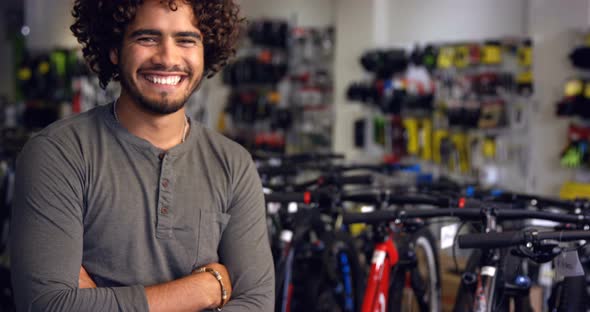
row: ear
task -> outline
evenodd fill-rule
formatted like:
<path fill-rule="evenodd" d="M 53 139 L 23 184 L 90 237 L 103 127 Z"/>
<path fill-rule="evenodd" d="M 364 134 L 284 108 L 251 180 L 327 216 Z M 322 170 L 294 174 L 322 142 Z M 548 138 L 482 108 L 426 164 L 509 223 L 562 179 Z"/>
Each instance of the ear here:
<path fill-rule="evenodd" d="M 115 65 L 118 65 L 119 56 L 119 52 L 118 49 L 112 48 L 110 51 L 109 55 L 111 63 Z"/>

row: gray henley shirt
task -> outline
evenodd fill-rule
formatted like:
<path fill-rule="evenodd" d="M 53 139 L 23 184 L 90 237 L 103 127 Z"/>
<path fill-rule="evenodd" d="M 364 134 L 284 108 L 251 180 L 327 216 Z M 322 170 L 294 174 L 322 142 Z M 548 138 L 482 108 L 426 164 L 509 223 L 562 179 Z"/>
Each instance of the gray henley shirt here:
<path fill-rule="evenodd" d="M 212 262 L 221 262 L 228 268 L 234 289 L 233 296 L 223 311 L 272 311 L 274 303 L 274 269 L 267 235 L 264 201 L 261 184 L 253 162 L 246 150 L 223 136 L 193 122 L 186 141 L 165 152 L 129 132 L 114 119 L 111 103 L 53 124 L 28 141 L 18 160 L 16 188 L 11 227 L 11 248 L 12 282 L 18 311 L 148 311 L 144 287 L 177 279 L 190 274 L 193 269 Z M 97 289 L 78 289 L 79 269 L 83 265 L 97 285 Z"/>

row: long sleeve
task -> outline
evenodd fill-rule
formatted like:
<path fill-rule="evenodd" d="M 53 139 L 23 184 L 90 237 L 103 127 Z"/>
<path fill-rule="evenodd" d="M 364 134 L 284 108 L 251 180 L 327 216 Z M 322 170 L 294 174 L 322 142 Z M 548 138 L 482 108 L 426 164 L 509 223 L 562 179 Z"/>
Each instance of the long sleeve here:
<path fill-rule="evenodd" d="M 228 212 L 231 216 L 230 221 L 223 234 L 219 248 L 220 261 L 227 267 L 232 278 L 233 294 L 229 303 L 224 307 L 224 311 L 230 312 L 239 311 L 274 311 L 274 267 L 267 234 L 265 206 L 261 183 L 253 162 L 244 162 L 234 173 L 233 189 L 231 203 Z M 242 159 L 251 159 L 247 154 Z"/>
<path fill-rule="evenodd" d="M 89 289 L 78 289 L 78 279 L 83 253 L 85 185 L 85 169 L 81 153 L 70 149 L 46 136 L 37 136 L 29 141 L 18 159 L 14 205 L 12 212 L 10 249 L 12 268 L 12 281 L 17 309 L 19 311 L 147 311 L 148 307 L 143 285 L 136 286 Z"/>

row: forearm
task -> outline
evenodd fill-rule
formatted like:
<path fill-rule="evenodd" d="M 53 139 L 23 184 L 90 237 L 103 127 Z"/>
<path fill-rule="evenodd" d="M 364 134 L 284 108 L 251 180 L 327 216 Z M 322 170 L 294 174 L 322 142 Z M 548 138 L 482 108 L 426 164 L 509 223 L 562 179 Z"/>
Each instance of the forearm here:
<path fill-rule="evenodd" d="M 238 296 L 233 297 L 224 307 L 222 311 L 227 312 L 260 311 L 274 311 L 274 280 L 268 280 L 265 282 L 261 283 L 256 286 L 256 289 L 251 290 Z"/>
<path fill-rule="evenodd" d="M 147 311 L 143 286 L 87 289 L 72 289 L 66 288 L 58 289 L 55 287 L 45 286 L 44 290 L 40 290 L 34 298 L 31 298 L 21 292 L 16 296 L 16 300 L 17 311 L 86 311 L 90 312 L 97 311 Z"/>
<path fill-rule="evenodd" d="M 211 308 L 218 305 L 221 297 L 221 291 L 217 281 L 209 274 L 194 274 L 169 282 L 152 286 L 145 287 L 145 292 L 150 312 L 185 311 L 199 311 Z"/>

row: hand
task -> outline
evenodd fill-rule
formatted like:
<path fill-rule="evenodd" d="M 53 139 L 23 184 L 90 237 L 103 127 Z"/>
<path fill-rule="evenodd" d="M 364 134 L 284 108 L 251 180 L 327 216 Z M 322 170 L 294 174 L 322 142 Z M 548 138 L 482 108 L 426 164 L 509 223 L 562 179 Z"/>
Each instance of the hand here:
<path fill-rule="evenodd" d="M 94 282 L 90 277 L 86 270 L 85 270 L 83 266 L 82 265 L 80 269 L 79 282 L 79 287 L 80 289 L 91 288 L 97 288 L 96 284 Z"/>
<path fill-rule="evenodd" d="M 225 304 L 230 300 L 232 292 L 232 287 L 230 277 L 228 272 L 225 266 L 221 264 L 217 263 L 211 263 L 202 267 L 207 267 L 219 272 L 222 277 L 222 281 L 225 288 L 227 292 L 227 297 Z M 209 293 L 213 299 L 213 305 L 209 308 L 214 308 L 218 307 L 222 304 L 221 299 L 221 287 L 218 282 L 212 274 L 207 272 L 206 272 L 196 274 L 203 274 L 208 277 L 209 282 L 212 286 L 207 288 L 214 291 Z"/>

